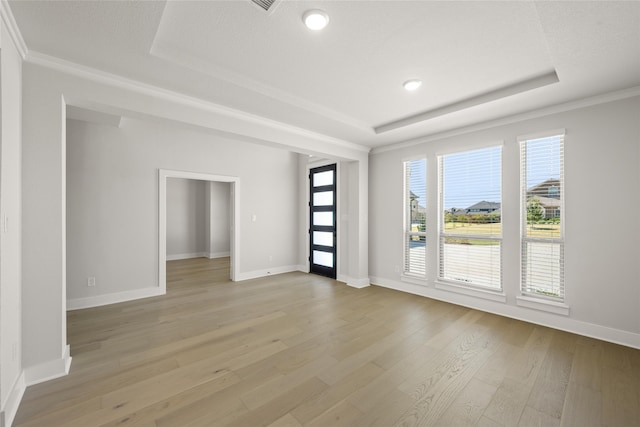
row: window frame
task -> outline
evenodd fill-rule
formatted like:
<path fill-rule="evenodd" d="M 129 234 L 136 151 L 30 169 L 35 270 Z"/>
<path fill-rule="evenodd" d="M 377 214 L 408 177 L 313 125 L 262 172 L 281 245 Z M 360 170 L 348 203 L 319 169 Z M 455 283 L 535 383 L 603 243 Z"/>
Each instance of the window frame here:
<path fill-rule="evenodd" d="M 532 308 L 536 308 L 568 315 L 568 308 L 565 304 L 566 297 L 565 264 L 565 229 L 566 217 L 565 202 L 566 196 L 564 164 L 565 160 L 565 151 L 566 133 L 564 128 L 520 136 L 516 139 L 519 145 L 520 179 L 520 276 L 518 304 Z M 527 178 L 527 142 L 554 137 L 560 137 L 559 182 L 558 191 L 560 195 L 558 208 L 553 208 L 553 218 L 560 218 L 559 237 L 527 237 L 527 206 L 528 202 L 527 195 L 528 191 Z M 559 285 L 560 295 L 556 296 L 548 295 L 534 291 L 526 284 L 527 268 L 527 262 L 526 253 L 527 243 L 554 243 L 559 244 Z M 548 309 L 541 305 L 549 305 L 556 308 Z"/>
<path fill-rule="evenodd" d="M 403 167 L 403 197 L 403 238 L 402 243 L 403 247 L 402 252 L 403 256 L 401 274 L 403 277 L 415 279 L 426 279 L 427 275 L 427 230 L 426 232 L 427 222 L 425 218 L 425 231 L 415 231 L 411 230 L 411 201 L 409 183 L 410 178 L 407 174 L 408 170 L 408 165 L 413 162 L 421 161 L 424 165 L 425 173 L 424 185 L 425 191 L 425 205 L 427 204 L 427 160 L 426 156 L 418 156 L 416 157 L 404 159 L 402 163 Z M 407 268 L 410 262 L 407 249 L 407 242 L 414 236 L 419 238 L 422 237 L 425 242 L 425 252 L 422 262 L 424 266 L 424 273 L 416 273 Z M 425 210 L 425 216 L 427 207 L 428 206 L 424 206 Z"/>
<path fill-rule="evenodd" d="M 503 278 L 503 244 L 504 234 L 502 224 L 503 212 L 504 141 L 494 141 L 489 143 L 454 151 L 437 154 L 438 176 L 438 213 L 437 278 L 436 287 L 442 289 L 503 302 L 507 301 L 504 293 Z M 500 148 L 500 193 L 501 219 L 500 236 L 489 236 L 474 234 L 447 233 L 445 227 L 444 200 L 445 196 L 444 187 L 445 183 L 444 176 L 444 158 L 449 155 L 485 150 L 494 148 Z M 488 240 L 498 242 L 499 248 L 499 287 L 475 283 L 471 283 L 460 280 L 444 277 L 444 242 L 447 237 L 466 239 Z"/>

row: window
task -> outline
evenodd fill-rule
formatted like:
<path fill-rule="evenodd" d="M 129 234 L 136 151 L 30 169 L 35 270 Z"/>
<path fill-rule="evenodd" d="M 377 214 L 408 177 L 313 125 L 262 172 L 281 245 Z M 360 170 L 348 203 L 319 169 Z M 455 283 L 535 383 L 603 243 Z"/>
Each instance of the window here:
<path fill-rule="evenodd" d="M 403 273 L 407 275 L 422 277 L 426 276 L 426 163 L 425 159 L 404 162 L 404 262 Z"/>
<path fill-rule="evenodd" d="M 502 146 L 488 148 L 439 156 L 440 178 L 440 219 L 439 279 L 469 286 L 473 286 L 496 290 L 501 290 L 501 252 L 502 238 L 501 215 L 501 162 Z"/>
<path fill-rule="evenodd" d="M 520 141 L 521 159 L 521 185 L 522 263 L 521 292 L 526 295 L 559 300 L 564 300 L 564 232 L 564 211 L 563 204 L 564 196 L 563 155 L 564 134 L 547 137 Z"/>

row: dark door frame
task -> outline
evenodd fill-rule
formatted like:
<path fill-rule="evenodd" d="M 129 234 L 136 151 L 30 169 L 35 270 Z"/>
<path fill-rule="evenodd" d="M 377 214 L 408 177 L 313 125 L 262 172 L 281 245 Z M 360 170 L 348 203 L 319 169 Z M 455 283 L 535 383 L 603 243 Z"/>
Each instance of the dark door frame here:
<path fill-rule="evenodd" d="M 335 279 L 337 275 L 337 164 L 333 164 L 312 168 L 309 171 L 309 246 L 310 244 L 309 260 L 310 272 Z M 333 234 L 333 246 L 314 245 L 313 231 L 330 232 Z M 313 175 L 328 171 L 333 171 L 333 184 L 316 187 L 313 186 Z M 333 191 L 333 201 L 332 205 L 320 206 L 313 206 L 314 193 L 328 192 L 326 191 Z M 314 251 L 326 252 L 332 254 L 333 262 L 333 266 L 329 267 L 313 263 L 314 255 Z M 333 212 L 333 221 L 332 225 L 315 225 L 313 220 L 315 212 Z"/>

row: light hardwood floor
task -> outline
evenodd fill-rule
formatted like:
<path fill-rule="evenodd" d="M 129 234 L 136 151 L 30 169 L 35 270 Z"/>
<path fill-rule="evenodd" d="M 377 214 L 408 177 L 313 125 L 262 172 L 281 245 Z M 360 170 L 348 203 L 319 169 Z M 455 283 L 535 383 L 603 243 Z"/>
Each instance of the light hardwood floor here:
<path fill-rule="evenodd" d="M 16 417 L 16 426 L 210 426 L 214 425 L 257 426 L 397 426 L 426 425 L 459 426 L 640 426 L 640 351 L 539 326 L 374 286 L 360 290 L 314 275 L 291 273 L 237 283 L 229 282 L 228 259 L 197 259 L 167 262 L 168 292 L 165 296 L 68 313 L 68 339 L 74 361 L 69 376 L 28 388 Z"/>

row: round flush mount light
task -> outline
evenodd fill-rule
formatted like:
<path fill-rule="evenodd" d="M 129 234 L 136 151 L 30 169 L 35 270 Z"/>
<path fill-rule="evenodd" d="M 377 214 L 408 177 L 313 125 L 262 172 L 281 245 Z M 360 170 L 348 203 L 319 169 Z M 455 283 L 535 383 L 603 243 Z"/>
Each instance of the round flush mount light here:
<path fill-rule="evenodd" d="M 327 25 L 329 21 L 329 17 L 324 11 L 318 10 L 310 10 L 305 12 L 303 16 L 303 21 L 306 26 L 310 29 L 316 31 L 323 29 Z"/>
<path fill-rule="evenodd" d="M 415 79 L 413 80 L 409 80 L 404 82 L 403 85 L 404 89 L 408 91 L 413 91 L 417 89 L 422 85 L 422 81 L 420 80 Z"/>

